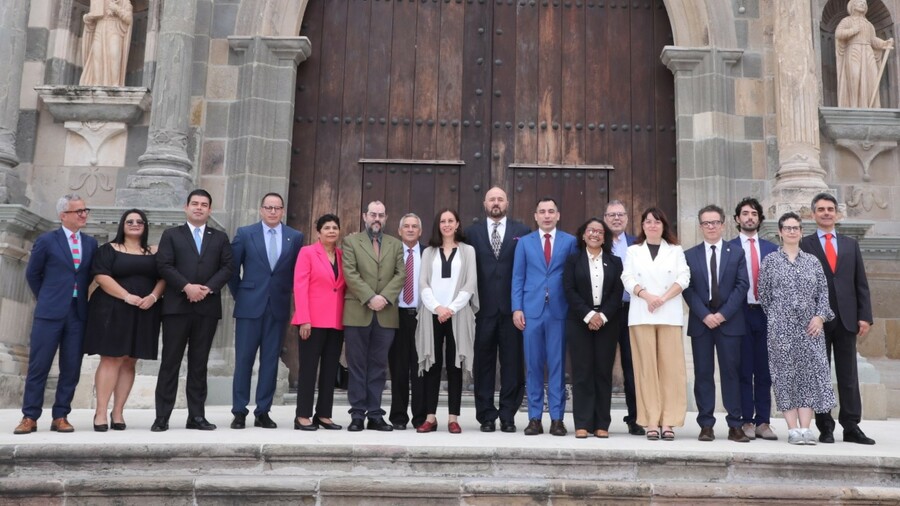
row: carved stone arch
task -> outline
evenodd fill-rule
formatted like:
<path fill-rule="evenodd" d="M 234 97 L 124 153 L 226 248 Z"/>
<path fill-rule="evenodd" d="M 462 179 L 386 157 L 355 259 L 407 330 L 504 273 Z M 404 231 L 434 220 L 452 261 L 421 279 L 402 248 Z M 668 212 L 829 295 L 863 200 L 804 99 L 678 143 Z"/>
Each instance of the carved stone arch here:
<path fill-rule="evenodd" d="M 723 48 L 736 48 L 737 44 L 732 3 L 719 0 L 698 0 L 694 1 L 676 0 L 664 0 L 673 31 L 674 45 L 684 47 L 706 47 L 711 46 Z"/>
<path fill-rule="evenodd" d="M 299 35 L 304 14 L 309 0 L 245 0 L 241 2 L 238 12 L 235 29 L 235 36 L 252 36 L 295 37 Z"/>

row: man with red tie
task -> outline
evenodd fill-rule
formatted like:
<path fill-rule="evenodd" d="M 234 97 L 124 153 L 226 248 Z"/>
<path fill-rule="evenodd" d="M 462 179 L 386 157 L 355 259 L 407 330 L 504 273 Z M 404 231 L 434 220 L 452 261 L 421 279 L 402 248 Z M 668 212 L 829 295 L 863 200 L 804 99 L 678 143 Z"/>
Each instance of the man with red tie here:
<path fill-rule="evenodd" d="M 866 336 L 873 321 L 870 293 L 860 248 L 856 240 L 848 236 L 836 233 L 835 228 L 839 215 L 836 197 L 827 193 L 820 193 L 812 199 L 811 207 L 818 231 L 801 239 L 800 246 L 802 250 L 816 256 L 822 264 L 828 285 L 830 305 L 836 317 L 824 326 L 829 361 L 833 357 L 839 397 L 839 421 L 843 428 L 843 441 L 871 445 L 876 442 L 865 435 L 859 427 L 862 409 L 857 367 L 857 339 Z M 816 425 L 820 432 L 820 443 L 834 443 L 833 433 L 836 423 L 830 413 L 816 413 Z"/>

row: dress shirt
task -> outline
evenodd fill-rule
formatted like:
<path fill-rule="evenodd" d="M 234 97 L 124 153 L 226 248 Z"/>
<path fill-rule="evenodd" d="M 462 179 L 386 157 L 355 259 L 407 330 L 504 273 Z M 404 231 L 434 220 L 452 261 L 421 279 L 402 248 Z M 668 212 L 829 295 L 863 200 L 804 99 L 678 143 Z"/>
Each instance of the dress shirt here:
<path fill-rule="evenodd" d="M 447 278 L 442 278 L 442 260 L 440 251 L 435 255 L 432 267 L 431 286 L 420 291 L 423 304 L 431 313 L 436 313 L 437 307 L 444 306 L 456 313 L 467 305 L 472 294 L 461 289 L 454 299 L 454 294 L 460 274 L 462 261 L 459 250 L 457 248 L 451 263 L 451 276 Z"/>
<path fill-rule="evenodd" d="M 555 250 L 555 239 L 557 231 L 557 228 L 553 228 L 550 232 L 545 232 L 539 228 L 537 231 L 539 235 L 540 241 L 541 249 L 543 252 L 543 248 L 545 239 L 545 234 L 548 233 L 550 234 L 551 256 Z"/>
<path fill-rule="evenodd" d="M 716 246 L 716 261 L 717 269 L 721 272 L 721 254 L 723 243 L 724 242 L 720 239 L 716 244 L 705 243 L 705 254 L 707 269 L 707 278 L 710 295 L 710 299 L 711 301 L 712 289 L 712 274 L 709 269 L 712 252 L 711 246 Z M 720 280 L 717 272 L 717 280 Z"/>
<path fill-rule="evenodd" d="M 191 233 L 192 241 L 195 233 L 195 229 L 199 229 L 200 231 L 201 243 L 204 236 L 205 232 L 206 224 L 203 225 L 199 227 L 197 227 L 188 222 L 187 224 L 189 227 Z"/>
<path fill-rule="evenodd" d="M 74 248 L 75 244 L 71 236 L 74 233 L 77 239 L 79 248 L 82 242 L 80 231 L 74 232 L 70 230 L 63 226 L 62 228 L 66 236 L 70 248 L 70 252 Z"/>
<path fill-rule="evenodd" d="M 625 232 L 624 231 L 617 236 L 614 236 L 612 248 L 612 253 L 621 259 L 624 266 L 625 259 L 627 254 L 628 246 Z M 623 302 L 630 302 L 631 295 L 627 290 L 623 290 Z"/>
<path fill-rule="evenodd" d="M 739 235 L 745 258 L 747 271 L 750 282 L 747 295 L 747 300 L 748 304 L 758 304 L 759 302 L 754 295 L 754 290 L 752 266 L 751 247 L 756 249 L 760 267 L 762 264 L 762 259 L 760 247 L 760 239 L 758 234 L 751 237 L 742 232 Z M 748 240 L 752 238 L 755 244 L 752 245 Z"/>
<path fill-rule="evenodd" d="M 498 223 L 497 231 L 500 237 L 501 245 L 505 236 L 505 232 L 507 221 L 507 217 L 505 216 L 496 222 L 493 219 L 489 218 L 485 220 L 488 234 L 489 244 L 494 228 L 494 223 Z"/>
<path fill-rule="evenodd" d="M 826 233 L 831 233 L 832 235 L 831 240 L 836 254 L 839 254 L 837 236 L 836 229 L 833 229 L 831 232 L 826 232 L 818 228 L 817 233 L 822 248 L 825 252 L 825 237 L 824 237 Z"/>
<path fill-rule="evenodd" d="M 270 230 L 275 230 L 276 245 L 275 257 L 279 259 L 281 254 L 282 234 L 282 224 L 280 223 L 275 227 L 270 227 L 264 223 L 262 223 L 263 238 L 266 249 L 267 257 L 271 252 L 269 251 L 270 245 Z"/>
<path fill-rule="evenodd" d="M 593 306 L 600 306 L 602 302 L 602 290 L 604 279 L 604 267 L 602 259 L 602 251 L 598 255 L 594 256 L 588 251 L 586 251 L 589 261 L 589 267 L 591 279 L 591 287 L 593 302 Z M 597 312 L 592 309 L 585 317 L 583 321 L 588 324 L 591 319 Z M 608 322 L 607 318 L 603 313 L 599 313 L 604 324 Z"/>
<path fill-rule="evenodd" d="M 417 242 L 412 248 L 413 250 L 414 268 L 413 297 L 412 303 L 408 304 L 404 303 L 404 293 L 402 289 L 399 298 L 398 307 L 417 309 L 419 300 L 419 284 L 417 281 L 420 275 L 421 261 L 421 253 L 420 246 Z M 404 266 L 408 255 L 410 247 L 404 243 L 403 246 L 403 262 Z"/>

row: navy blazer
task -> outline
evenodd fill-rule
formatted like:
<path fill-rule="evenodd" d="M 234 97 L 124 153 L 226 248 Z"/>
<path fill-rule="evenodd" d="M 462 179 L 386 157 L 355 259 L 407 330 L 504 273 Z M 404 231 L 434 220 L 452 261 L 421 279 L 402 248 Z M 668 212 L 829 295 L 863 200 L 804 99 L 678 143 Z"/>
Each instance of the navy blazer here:
<path fill-rule="evenodd" d="M 480 308 L 476 317 L 491 317 L 497 314 L 508 315 L 512 313 L 510 301 L 513 265 L 517 241 L 532 231 L 521 222 L 507 218 L 506 228 L 500 250 L 499 258 L 495 257 L 493 252 L 486 222 L 482 220 L 468 227 L 465 231 L 466 240 L 475 250 Z"/>
<path fill-rule="evenodd" d="M 763 259 L 768 255 L 777 251 L 778 250 L 778 246 L 772 242 L 764 239 L 757 235 L 756 239 L 757 239 L 760 253 L 759 262 L 761 268 Z M 742 250 L 743 246 L 740 235 L 739 236 L 727 242 L 727 244 L 739 249 Z M 746 262 L 746 253 L 745 255 L 745 264 Z M 747 266 L 748 270 L 749 266 Z"/>
<path fill-rule="evenodd" d="M 162 306 L 162 315 L 183 314 L 192 314 L 221 318 L 221 292 L 231 277 L 233 270 L 231 247 L 226 233 L 212 228 L 207 224 L 201 246 L 201 251 L 199 255 L 190 229 L 186 224 L 164 230 L 161 237 L 156 256 L 158 272 L 166 282 Z M 201 301 L 194 303 L 189 301 L 182 289 L 188 284 L 198 284 L 207 286 L 212 292 Z"/>
<path fill-rule="evenodd" d="M 296 261 L 304 238 L 302 233 L 286 225 L 282 225 L 281 254 L 274 268 L 270 268 L 264 235 L 268 229 L 261 221 L 238 229 L 231 243 L 234 271 L 228 285 L 235 302 L 233 314 L 234 318 L 260 318 L 269 304 L 274 317 L 279 320 L 288 320 L 290 316 L 290 307 Z"/>
<path fill-rule="evenodd" d="M 77 302 L 78 317 L 83 321 L 87 319 L 87 299 L 88 289 L 93 278 L 91 274 L 91 262 L 98 245 L 96 239 L 82 232 L 80 248 L 81 258 L 79 269 L 75 269 L 72 253 L 65 232 L 59 229 L 41 234 L 34 243 L 26 269 L 25 276 L 29 286 L 37 299 L 33 317 L 45 319 L 63 319 L 70 309 L 73 290 L 77 284 L 78 291 Z"/>
<path fill-rule="evenodd" d="M 821 261 L 828 286 L 830 306 L 842 322 L 848 332 L 859 333 L 858 321 L 873 322 L 870 292 L 861 251 L 857 240 L 842 234 L 836 234 L 837 244 L 837 258 L 836 271 L 832 272 L 826 258 L 817 232 L 801 238 L 800 249 L 815 256 Z"/>
<path fill-rule="evenodd" d="M 562 279 L 565 262 L 578 249 L 575 237 L 557 228 L 550 264 L 545 263 L 542 233 L 538 230 L 522 237 L 516 246 L 512 282 L 511 307 L 512 311 L 522 310 L 527 318 L 541 316 L 545 305 L 545 298 L 549 294 L 549 308 L 552 316 L 558 319 L 565 319 L 568 312 L 568 305 L 563 289 Z"/>
<path fill-rule="evenodd" d="M 587 251 L 582 249 L 570 257 L 566 262 L 564 270 L 563 284 L 569 307 L 569 318 L 583 323 L 584 319 L 593 309 L 593 302 L 592 281 Z M 618 315 L 624 291 L 621 275 L 623 270 L 623 263 L 619 257 L 603 252 L 602 256 L 603 272 L 603 285 L 601 289 L 601 302 L 599 312 L 606 316 L 608 322 L 612 322 Z"/>
<path fill-rule="evenodd" d="M 718 281 L 721 304 L 717 311 L 724 316 L 725 322 L 717 328 L 725 335 L 740 336 L 746 333 L 743 308 L 749 287 L 749 281 L 743 249 L 739 246 L 735 247 L 729 242 L 723 242 L 718 268 Z M 683 296 L 689 308 L 688 336 L 702 336 L 710 330 L 702 320 L 712 312 L 708 306 L 710 295 L 708 265 L 705 253 L 705 241 L 685 251 L 685 259 L 691 271 L 691 283 L 683 292 Z"/>

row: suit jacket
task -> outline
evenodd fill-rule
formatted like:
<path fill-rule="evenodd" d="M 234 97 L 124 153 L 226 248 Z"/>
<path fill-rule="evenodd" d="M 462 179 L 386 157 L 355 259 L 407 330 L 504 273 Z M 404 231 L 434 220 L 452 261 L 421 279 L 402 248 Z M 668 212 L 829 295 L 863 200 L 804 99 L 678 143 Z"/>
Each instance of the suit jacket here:
<path fill-rule="evenodd" d="M 859 331 L 858 321 L 873 322 L 873 318 L 869 287 L 861 252 L 857 240 L 842 234 L 836 234 L 838 259 L 834 273 L 828 263 L 817 233 L 801 238 L 800 246 L 802 250 L 817 257 L 821 263 L 827 280 L 830 306 L 837 316 L 839 316 L 846 330 L 855 333 Z"/>
<path fill-rule="evenodd" d="M 762 262 L 765 257 L 773 252 L 777 251 L 778 247 L 777 245 L 770 241 L 763 239 L 757 235 L 758 247 L 760 252 L 759 261 L 760 268 L 762 266 Z M 740 236 L 739 236 L 725 243 L 741 250 L 743 249 L 743 245 Z M 745 255 L 745 262 L 747 261 L 746 254 Z M 747 267 L 749 270 L 749 265 Z"/>
<path fill-rule="evenodd" d="M 701 336 L 711 331 L 702 320 L 708 315 L 719 311 L 724 317 L 726 321 L 717 328 L 725 335 L 741 336 L 746 333 L 743 308 L 746 303 L 749 282 L 743 248 L 723 241 L 719 257 L 717 278 L 721 305 L 713 311 L 708 306 L 710 297 L 709 274 L 709 266 L 706 258 L 705 241 L 685 251 L 685 259 L 690 269 L 691 283 L 683 292 L 683 296 L 689 308 L 688 336 Z"/>
<path fill-rule="evenodd" d="M 232 251 L 227 234 L 212 228 L 207 224 L 201 246 L 201 254 L 198 254 L 190 229 L 187 224 L 166 229 L 162 234 L 156 256 L 158 271 L 166 283 L 162 306 L 162 315 L 191 314 L 221 318 L 221 292 L 231 278 L 233 271 Z M 193 303 L 188 300 L 182 289 L 188 284 L 199 284 L 207 286 L 212 292 L 200 302 Z"/>
<path fill-rule="evenodd" d="M 507 218 L 506 228 L 500 251 L 499 258 L 494 256 L 487 224 L 483 220 L 469 226 L 465 231 L 466 240 L 475 250 L 476 258 L 479 300 L 481 304 L 478 314 L 479 317 L 489 317 L 498 314 L 511 315 L 511 291 L 512 275 L 516 244 L 521 237 L 529 233 L 530 229 L 521 222 Z"/>
<path fill-rule="evenodd" d="M 520 238 L 516 247 L 513 270 L 511 300 L 511 311 L 524 311 L 526 317 L 541 317 L 545 304 L 545 298 L 549 293 L 549 305 L 552 316 L 558 319 L 566 319 L 568 308 L 562 281 L 565 262 L 576 250 L 577 242 L 574 236 L 557 229 L 549 265 L 545 262 L 543 246 L 544 241 L 540 229 Z"/>
<path fill-rule="evenodd" d="M 303 233 L 282 224 L 281 254 L 274 268 L 270 267 L 266 247 L 264 231 L 269 228 L 260 222 L 250 225 L 238 228 L 231 244 L 234 271 L 228 283 L 229 288 L 235 301 L 233 316 L 237 318 L 260 318 L 264 313 L 266 306 L 270 305 L 274 317 L 278 320 L 286 321 L 290 316 L 290 305 L 294 268 L 298 254 L 303 243 Z"/>
<path fill-rule="evenodd" d="M 73 289 L 77 284 L 77 310 L 79 318 L 84 321 L 87 317 L 87 299 L 88 289 L 92 280 L 91 271 L 91 262 L 98 245 L 96 239 L 84 233 L 80 234 L 81 239 L 80 250 L 81 258 L 79 269 L 75 269 L 72 253 L 65 232 L 59 229 L 41 234 L 34 243 L 26 269 L 25 276 L 29 286 L 37 299 L 33 317 L 45 319 L 60 319 L 66 316 L 70 308 Z"/>
<path fill-rule="evenodd" d="M 343 329 L 343 312 L 345 301 L 346 285 L 342 263 L 343 254 L 340 248 L 336 248 L 335 252 L 338 274 L 336 279 L 333 267 L 324 248 L 321 243 L 317 242 L 300 250 L 294 271 L 294 296 L 295 310 L 292 325 L 299 325 L 310 323 L 312 327 L 318 328 Z"/>
<path fill-rule="evenodd" d="M 593 309 L 592 279 L 590 270 L 588 253 L 584 248 L 568 258 L 564 269 L 563 284 L 569 307 L 569 319 L 584 324 L 584 319 Z M 622 260 L 610 253 L 603 252 L 602 256 L 603 272 L 603 284 L 601 288 L 601 302 L 599 312 L 606 316 L 608 321 L 613 321 L 617 316 L 620 308 L 624 290 L 621 278 L 623 267 Z"/>
<path fill-rule="evenodd" d="M 681 326 L 685 323 L 682 305 L 683 299 L 681 294 L 671 299 L 651 314 L 645 301 L 636 296 L 634 290 L 637 285 L 657 295 L 662 295 L 676 282 L 684 289 L 691 283 L 691 272 L 685 260 L 683 249 L 678 245 L 671 245 L 662 240 L 656 259 L 652 258 L 646 242 L 630 246 L 624 262 L 622 280 L 625 288 L 631 295 L 628 319 L 629 326 L 646 324 L 653 325 L 672 325 Z"/>
<path fill-rule="evenodd" d="M 374 295 L 382 295 L 390 305 L 377 313 L 377 319 L 380 326 L 386 328 L 399 328 L 399 317 L 397 307 L 398 296 L 403 287 L 406 278 L 402 241 L 383 233 L 380 251 L 380 258 L 376 258 L 371 241 L 366 231 L 347 236 L 343 242 L 343 260 L 344 276 L 347 284 L 343 320 L 345 326 L 365 327 L 371 324 L 373 311 L 368 308 L 367 303 Z"/>

